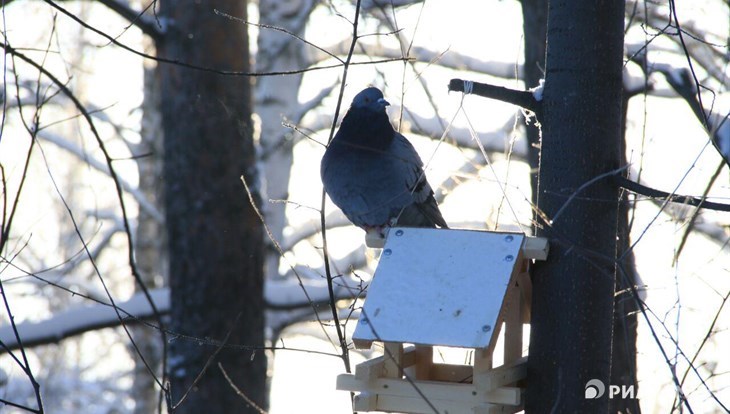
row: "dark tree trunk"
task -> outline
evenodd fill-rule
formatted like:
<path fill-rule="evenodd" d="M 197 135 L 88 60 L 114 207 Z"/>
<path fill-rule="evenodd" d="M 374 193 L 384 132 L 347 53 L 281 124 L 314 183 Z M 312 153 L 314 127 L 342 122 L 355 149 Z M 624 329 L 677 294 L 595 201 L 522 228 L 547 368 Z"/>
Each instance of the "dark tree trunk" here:
<path fill-rule="evenodd" d="M 610 376 L 618 205 L 618 191 L 611 178 L 597 179 L 569 200 L 580 187 L 601 175 L 618 168 L 622 122 L 622 74 L 624 3 L 617 0 L 593 2 L 571 1 L 550 1 L 548 13 L 546 79 L 543 106 L 543 131 L 538 190 L 538 206 L 551 223 L 541 222 L 537 234 L 551 238 L 550 259 L 535 266 L 526 409 L 528 413 L 606 413 L 608 409 L 608 393 L 597 399 L 585 399 L 586 382 L 594 378 L 608 386 Z"/>
<path fill-rule="evenodd" d="M 162 211 L 163 143 L 160 97 L 160 83 L 155 68 L 144 66 L 144 99 L 142 103 L 143 113 L 140 132 L 141 143 L 134 149 L 135 154 L 150 154 L 137 159 L 139 179 L 138 187 L 152 205 Z M 162 365 L 164 336 L 146 326 L 132 326 L 133 337 L 146 361 L 138 357 L 136 350 L 129 346 L 135 365 L 133 373 L 133 386 L 130 391 L 130 397 L 135 401 L 134 414 L 146 414 L 156 412 L 159 404 L 159 390 L 147 368 L 147 363 L 157 371 Z M 167 266 L 166 243 L 165 238 L 160 234 L 165 232 L 164 224 L 141 208 L 137 217 L 137 225 L 135 239 L 135 255 L 140 276 L 148 289 L 168 286 L 166 270 Z M 146 44 L 147 53 L 155 55 L 154 48 Z"/>
<path fill-rule="evenodd" d="M 220 362 L 238 388 L 257 404 L 266 407 L 266 359 L 263 352 L 256 353 L 237 347 L 219 349 L 215 342 L 228 338 L 227 344 L 262 347 L 264 340 L 263 294 L 262 226 L 250 205 L 239 177 L 244 174 L 249 183 L 256 183 L 251 115 L 251 79 L 243 76 L 226 76 L 165 64 L 158 67 L 162 83 L 162 108 L 165 139 L 165 204 L 169 244 L 171 301 L 171 331 L 201 339 L 199 341 L 177 336 L 171 343 L 169 365 L 173 405 L 179 401 L 209 361 L 208 369 L 177 409 L 177 413 L 257 412 L 243 401 L 227 382 L 218 367 Z M 245 25 L 214 14 L 216 9 L 246 19 L 246 1 L 216 0 L 209 1 L 181 0 L 161 2 L 160 14 L 170 25 L 159 48 L 160 56 L 211 68 L 242 71 L 249 71 L 248 37 Z"/>

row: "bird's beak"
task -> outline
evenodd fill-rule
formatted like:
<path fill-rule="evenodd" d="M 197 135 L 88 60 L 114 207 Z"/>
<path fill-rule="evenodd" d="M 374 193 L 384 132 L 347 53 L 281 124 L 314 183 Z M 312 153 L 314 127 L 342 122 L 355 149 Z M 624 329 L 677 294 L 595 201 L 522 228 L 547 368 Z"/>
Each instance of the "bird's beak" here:
<path fill-rule="evenodd" d="M 390 103 L 383 98 L 379 98 L 377 102 L 384 107 L 390 105 Z"/>

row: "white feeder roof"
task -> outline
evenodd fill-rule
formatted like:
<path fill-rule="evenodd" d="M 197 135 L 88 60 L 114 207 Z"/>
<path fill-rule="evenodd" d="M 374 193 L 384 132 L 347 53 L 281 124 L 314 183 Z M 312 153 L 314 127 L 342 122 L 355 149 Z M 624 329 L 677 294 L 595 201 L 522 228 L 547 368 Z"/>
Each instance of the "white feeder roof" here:
<path fill-rule="evenodd" d="M 353 336 L 356 342 L 382 341 L 473 348 L 485 348 L 491 345 L 493 334 L 499 331 L 498 323 L 506 291 L 513 273 L 517 274 L 522 259 L 521 249 L 525 236 L 521 233 L 504 233 L 468 230 L 409 228 L 395 228 L 390 230 L 373 281 L 369 287 L 363 310 Z"/>

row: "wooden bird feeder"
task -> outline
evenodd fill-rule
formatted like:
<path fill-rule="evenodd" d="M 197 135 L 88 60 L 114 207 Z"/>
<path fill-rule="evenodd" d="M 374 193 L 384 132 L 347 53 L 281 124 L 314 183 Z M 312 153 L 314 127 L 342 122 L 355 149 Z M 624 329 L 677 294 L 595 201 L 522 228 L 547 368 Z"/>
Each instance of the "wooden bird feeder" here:
<path fill-rule="evenodd" d="M 512 233 L 445 229 L 395 228 L 390 231 L 353 336 L 354 345 L 359 349 L 370 348 L 373 342 L 383 342 L 384 355 L 357 365 L 354 374 L 340 374 L 337 379 L 337 389 L 356 392 L 354 410 L 412 413 L 512 413 L 522 410 L 527 358 L 522 356 L 523 340 L 523 324 L 530 321 L 531 285 L 528 270 L 533 260 L 546 260 L 548 251 L 548 240 Z M 473 365 L 456 365 L 433 362 L 433 346 L 444 346 L 473 349 Z M 493 354 L 502 325 L 504 325 L 504 364 L 493 368 Z"/>

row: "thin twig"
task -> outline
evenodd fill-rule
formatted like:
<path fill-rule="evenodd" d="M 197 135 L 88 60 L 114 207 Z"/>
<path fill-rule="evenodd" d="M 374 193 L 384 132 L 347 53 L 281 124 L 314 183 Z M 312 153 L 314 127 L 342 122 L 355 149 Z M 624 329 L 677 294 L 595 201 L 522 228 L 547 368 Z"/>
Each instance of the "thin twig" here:
<path fill-rule="evenodd" d="M 223 350 L 229 339 L 234 329 L 238 326 L 238 322 L 242 314 L 239 312 L 231 325 L 231 327 L 226 334 L 224 338 L 220 343 L 212 354 L 208 358 L 203 367 L 177 403 L 172 406 L 172 412 L 184 402 L 189 394 L 198 383 L 202 379 L 210 365 L 218 354 Z"/>
<path fill-rule="evenodd" d="M 121 210 L 128 247 L 128 262 L 133 276 L 153 310 L 162 335 L 163 352 L 162 363 L 162 380 L 158 379 L 152 367 L 148 364 L 125 325 L 119 314 L 120 321 L 131 343 L 160 388 L 164 391 L 166 380 L 167 340 L 165 336 L 164 324 L 161 316 L 138 271 L 134 257 L 133 239 L 122 188 L 116 171 L 112 164 L 112 159 L 107 150 L 104 142 L 101 138 L 90 115 L 84 106 L 67 86 L 46 69 L 6 43 L 0 44 L 6 51 L 28 63 L 49 79 L 72 101 L 74 105 L 83 115 L 103 154 L 109 169 L 110 175 L 114 183 Z M 103 285 L 103 278 L 96 268 L 95 269 Z M 66 205 L 68 212 L 73 220 L 71 209 Z M 76 228 L 77 232 L 81 238 L 80 230 Z M 81 239 L 87 251 L 86 243 Z M 114 301 L 110 294 L 109 299 Z"/>
<path fill-rule="evenodd" d="M 249 203 L 262 224 L 269 239 L 277 250 L 280 256 L 286 260 L 286 256 L 284 251 L 267 224 L 264 217 L 256 203 L 251 190 L 244 176 L 239 177 L 243 184 L 249 200 Z M 315 302 L 311 298 L 305 287 L 301 277 L 292 264 L 289 264 L 290 268 L 297 279 L 300 287 L 312 309 L 316 319 L 322 329 L 325 336 L 328 340 L 336 348 L 334 341 L 330 337 L 318 315 Z"/>
<path fill-rule="evenodd" d="M 330 297 L 330 306 L 336 331 L 340 342 L 342 360 L 347 373 L 351 373 L 348 344 L 339 318 L 334 290 L 333 276 L 331 272 L 326 231 L 325 210 L 326 193 L 323 188 L 321 202 L 320 220 L 321 224 L 323 244 L 323 253 L 325 273 Z M 332 141 L 342 104 L 344 92 L 347 82 L 347 77 L 350 64 L 358 39 L 358 27 L 361 5 L 361 0 L 357 0 L 355 7 L 355 17 L 352 23 L 353 29 L 352 39 L 349 51 L 343 67 L 343 74 L 338 99 L 328 140 L 328 145 Z M 354 398 L 352 392 L 350 398 Z"/>
<path fill-rule="evenodd" d="M 249 72 L 217 69 L 209 67 L 200 66 L 177 60 L 154 56 L 141 52 L 120 42 L 102 31 L 90 25 L 52 0 L 42 0 L 44 1 L 85 28 L 103 37 L 111 43 L 125 50 L 143 58 L 163 63 L 176 65 L 190 69 L 230 76 L 248 76 L 253 77 L 272 76 L 291 75 L 320 70 L 336 68 L 344 65 L 340 63 L 329 65 L 310 67 L 301 69 L 284 71 L 254 72 Z M 392 59 L 384 59 L 377 61 L 360 62 L 348 63 L 351 65 L 367 65 L 381 63 L 400 61 L 405 60 L 402 58 L 394 58 Z"/>
<path fill-rule="evenodd" d="M 261 414 L 268 414 L 265 410 L 259 406 L 244 393 L 239 389 L 229 376 L 225 370 L 220 362 L 218 362 L 218 366 L 221 372 L 228 383 L 232 387 L 236 393 L 238 395 L 250 406 Z"/>

